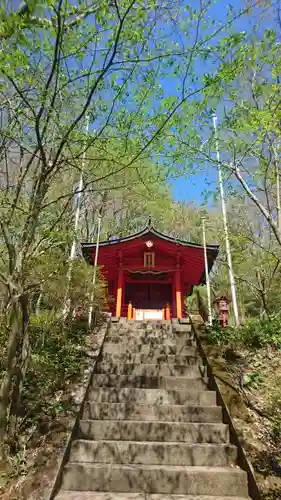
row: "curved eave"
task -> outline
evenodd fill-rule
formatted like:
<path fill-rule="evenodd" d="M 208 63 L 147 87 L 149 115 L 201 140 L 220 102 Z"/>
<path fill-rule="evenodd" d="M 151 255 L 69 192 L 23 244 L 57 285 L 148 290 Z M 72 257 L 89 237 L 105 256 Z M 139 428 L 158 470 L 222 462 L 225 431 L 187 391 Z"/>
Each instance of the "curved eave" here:
<path fill-rule="evenodd" d="M 127 242 L 141 237 L 147 234 L 152 234 L 159 238 L 181 246 L 193 248 L 197 248 L 201 249 L 202 247 L 201 245 L 176 238 L 166 235 L 149 226 L 147 226 L 143 231 L 138 232 L 131 235 L 114 240 L 107 240 L 99 243 L 99 247 L 112 246 Z M 83 254 L 87 249 L 92 250 L 96 247 L 96 243 L 81 243 Z M 208 251 L 213 251 L 218 253 L 219 249 L 219 245 L 208 245 L 207 248 Z"/>

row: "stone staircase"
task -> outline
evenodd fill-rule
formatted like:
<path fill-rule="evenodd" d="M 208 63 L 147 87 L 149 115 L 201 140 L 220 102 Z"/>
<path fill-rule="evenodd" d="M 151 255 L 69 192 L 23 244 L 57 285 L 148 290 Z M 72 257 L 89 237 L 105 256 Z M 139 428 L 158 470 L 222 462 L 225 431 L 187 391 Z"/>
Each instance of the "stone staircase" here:
<path fill-rule="evenodd" d="M 229 443 L 229 427 L 222 423 L 222 409 L 216 405 L 216 394 L 207 389 L 205 373 L 189 325 L 174 325 L 164 322 L 130 322 L 113 324 L 105 341 L 101 360 L 97 366 L 89 396 L 79 428 L 79 435 L 72 445 L 69 461 L 64 468 L 62 487 L 55 500 L 144 500 L 146 496 L 151 500 L 240 500 L 248 498 L 247 474 L 236 465 L 237 449 Z"/>

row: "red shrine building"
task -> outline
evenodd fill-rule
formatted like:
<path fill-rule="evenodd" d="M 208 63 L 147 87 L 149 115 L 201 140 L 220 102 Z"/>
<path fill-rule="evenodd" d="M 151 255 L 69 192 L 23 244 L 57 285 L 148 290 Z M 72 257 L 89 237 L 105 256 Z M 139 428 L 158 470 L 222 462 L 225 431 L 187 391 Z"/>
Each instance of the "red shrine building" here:
<path fill-rule="evenodd" d="M 204 248 L 200 245 L 177 239 L 159 232 L 149 225 L 143 230 L 130 236 L 101 242 L 98 249 L 98 265 L 108 285 L 109 308 L 113 315 L 133 319 L 167 319 L 184 317 L 184 298 L 192 293 L 194 285 L 205 284 L 205 271 Z M 96 244 L 88 243 L 82 243 L 83 255 L 93 266 L 97 249 Z M 218 254 L 219 247 L 215 245 L 207 245 L 207 257 L 209 273 Z"/>

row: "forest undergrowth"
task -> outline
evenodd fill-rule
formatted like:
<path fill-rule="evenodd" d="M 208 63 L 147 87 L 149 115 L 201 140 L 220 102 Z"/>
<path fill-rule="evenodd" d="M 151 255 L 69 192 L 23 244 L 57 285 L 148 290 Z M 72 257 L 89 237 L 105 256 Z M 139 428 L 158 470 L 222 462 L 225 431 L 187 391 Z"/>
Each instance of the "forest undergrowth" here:
<path fill-rule="evenodd" d="M 203 336 L 205 348 L 224 398 L 242 443 L 253 467 L 263 500 L 276 500 L 281 498 L 281 335 L 281 316 L 277 315 L 270 319 L 250 319 L 239 329 L 230 328 L 223 329 L 217 326 L 207 329 Z"/>

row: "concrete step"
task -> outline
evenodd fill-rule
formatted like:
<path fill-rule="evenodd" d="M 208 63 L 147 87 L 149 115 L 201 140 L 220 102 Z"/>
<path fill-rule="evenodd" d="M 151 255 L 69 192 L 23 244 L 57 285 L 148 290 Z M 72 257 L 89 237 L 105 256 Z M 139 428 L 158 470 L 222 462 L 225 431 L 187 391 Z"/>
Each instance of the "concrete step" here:
<path fill-rule="evenodd" d="M 197 347 L 195 341 L 190 340 L 186 345 L 175 345 L 173 342 L 169 345 L 152 346 L 149 344 L 140 344 L 134 343 L 133 345 L 129 345 L 125 342 L 123 343 L 105 342 L 103 348 L 103 353 L 117 354 L 126 356 L 128 354 L 134 355 L 139 354 L 144 354 L 156 356 L 163 354 L 168 355 L 191 355 L 197 353 Z"/>
<path fill-rule="evenodd" d="M 175 334 L 164 336 L 165 335 L 160 336 L 152 335 L 141 336 L 127 335 L 112 335 L 108 334 L 106 338 L 106 342 L 112 342 L 115 344 L 123 344 L 127 342 L 132 345 L 136 345 L 140 346 L 148 343 L 154 346 L 159 345 L 167 345 L 186 342 L 187 344 L 194 340 L 194 337 L 192 333 L 185 335 L 173 335 Z"/>
<path fill-rule="evenodd" d="M 135 354 L 130 352 L 126 352 L 126 354 L 120 352 L 116 353 L 104 353 L 103 358 L 103 362 L 118 362 L 122 361 L 123 363 L 144 364 L 173 364 L 186 365 L 191 366 L 200 364 L 202 361 L 200 356 L 196 354 L 177 355 L 159 354 L 154 355 L 153 351 L 148 354 Z"/>
<path fill-rule="evenodd" d="M 152 330 L 153 331 L 142 331 L 144 330 L 122 332 L 114 331 L 110 330 L 107 336 L 107 339 L 116 339 L 120 340 L 127 339 L 134 340 L 136 339 L 145 341 L 148 339 L 158 339 L 162 341 L 165 340 L 176 339 L 193 338 L 194 334 L 190 327 L 188 330 L 181 325 L 176 326 L 170 331 L 161 332 Z"/>
<path fill-rule="evenodd" d="M 171 324 L 163 325 L 146 325 L 145 327 L 141 327 L 141 325 L 137 323 L 131 323 L 121 328 L 116 325 L 111 325 L 110 332 L 110 333 L 122 335 L 133 334 L 147 334 L 151 333 L 160 335 L 172 333 L 172 326 Z"/>
<path fill-rule="evenodd" d="M 111 331 L 118 331 L 122 332 L 129 331 L 135 331 L 142 330 L 144 331 L 149 330 L 166 331 L 171 331 L 172 325 L 171 321 L 165 320 L 153 321 L 149 322 L 145 321 L 128 320 L 124 322 L 114 323 L 111 324 Z"/>
<path fill-rule="evenodd" d="M 177 346 L 192 345 L 195 341 L 193 335 L 175 336 L 177 337 L 161 337 L 151 336 L 147 337 L 123 336 L 123 337 L 116 335 L 117 336 L 112 336 L 108 335 L 105 342 L 110 342 L 121 346 L 127 345 L 131 347 L 135 347 L 139 348 L 143 345 L 149 345 L 153 347 L 162 346 Z"/>
<path fill-rule="evenodd" d="M 116 326 L 117 327 L 121 325 L 125 327 L 129 327 L 131 325 L 138 328 L 144 328 L 152 326 L 156 328 L 160 328 L 168 326 L 171 327 L 173 321 L 169 320 L 156 319 L 154 320 L 129 320 L 126 318 L 120 318 L 119 322 L 117 323 L 112 323 L 112 326 Z"/>
<path fill-rule="evenodd" d="M 102 361 L 96 365 L 95 371 L 97 373 L 123 375 L 134 375 L 150 377 L 157 376 L 183 376 L 191 378 L 198 378 L 204 373 L 204 369 L 203 365 L 202 368 L 196 365 L 186 365 L 158 364 L 144 364 L 122 363 L 115 363 L 115 364 Z"/>
<path fill-rule="evenodd" d="M 175 333 L 183 333 L 192 332 L 192 328 L 190 324 L 176 324 L 172 325 L 172 332 Z"/>
<path fill-rule="evenodd" d="M 202 406 L 172 405 L 159 405 L 137 404 L 135 402 L 121 403 L 94 403 L 86 402 L 83 417 L 85 419 L 123 420 L 136 420 L 153 422 L 157 421 L 166 422 L 186 422 L 209 423 L 217 423 L 222 421 L 222 411 L 220 406 Z"/>
<path fill-rule="evenodd" d="M 182 495 L 153 494 L 135 493 L 96 492 L 69 491 L 63 490 L 56 496 L 56 500 L 250 500 L 249 497 L 225 496 L 207 496 L 203 495 L 198 496 Z"/>
<path fill-rule="evenodd" d="M 201 443 L 224 444 L 229 442 L 229 430 L 227 425 L 220 423 L 207 423 L 159 422 L 120 420 L 81 420 L 79 424 L 79 438 L 95 440 L 155 441 L 162 442 Z"/>
<path fill-rule="evenodd" d="M 135 464 L 170 465 L 217 466 L 221 467 L 235 465 L 237 458 L 237 447 L 227 444 L 191 444 L 175 442 L 161 442 L 153 441 L 149 442 L 141 441 L 118 441 L 114 440 L 110 441 L 108 439 L 104 441 L 76 440 L 72 445 L 70 457 L 70 462 L 95 463 Z"/>
<path fill-rule="evenodd" d="M 123 334 L 109 332 L 106 338 L 108 342 L 109 341 L 115 342 L 120 342 L 129 341 L 133 343 L 136 342 L 140 343 L 150 341 L 150 340 L 155 343 L 157 342 L 170 341 L 174 341 L 178 338 L 177 334 L 170 333 L 168 334 L 160 334 L 152 332 L 152 333 L 139 332 L 135 332 Z M 192 338 L 192 336 L 189 332 L 187 338 Z M 183 338 L 180 335 L 179 338 Z"/>
<path fill-rule="evenodd" d="M 179 390 L 151 389 L 131 388 L 90 388 L 88 399 L 92 402 L 110 402 L 114 403 L 135 402 L 139 404 L 158 404 L 168 405 L 175 404 L 184 405 L 188 404 L 193 406 L 197 405 L 210 406 L 216 406 L 216 393 L 213 391 Z"/>
<path fill-rule="evenodd" d="M 119 388 L 123 387 L 150 388 L 161 388 L 170 390 L 177 389 L 195 389 L 202 390 L 207 388 L 207 381 L 202 378 L 192 378 L 173 376 L 158 377 L 153 375 L 153 377 L 140 375 L 119 375 L 95 374 L 92 381 L 92 387 L 114 387 Z"/>
<path fill-rule="evenodd" d="M 239 468 L 233 467 L 212 467 L 188 466 L 142 465 L 106 464 L 94 463 L 96 464 L 70 462 L 65 466 L 62 487 L 69 490 L 88 491 L 132 492 L 196 495 L 212 495 L 213 497 L 227 495 L 234 491 L 233 496 L 248 497 L 247 474 Z"/>

